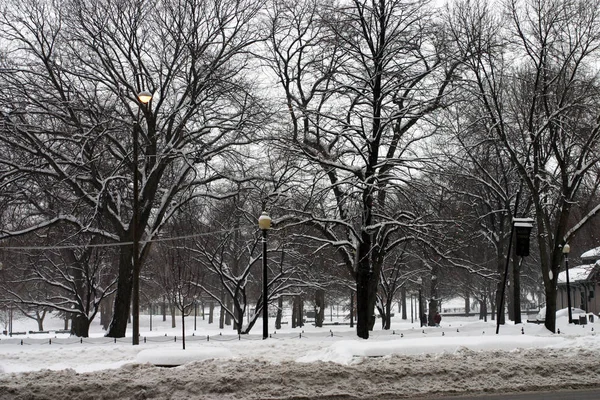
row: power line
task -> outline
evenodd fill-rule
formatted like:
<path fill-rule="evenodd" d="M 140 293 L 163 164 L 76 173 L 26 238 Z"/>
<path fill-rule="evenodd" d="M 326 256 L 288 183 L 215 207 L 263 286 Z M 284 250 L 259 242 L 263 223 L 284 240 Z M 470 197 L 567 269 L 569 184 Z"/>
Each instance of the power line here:
<path fill-rule="evenodd" d="M 99 244 L 77 245 L 58 245 L 36 246 L 0 246 L 0 250 L 16 251 L 29 250 L 50 250 L 73 249 L 85 247 L 99 248 L 106 247 L 116 247 L 133 245 L 133 242 L 127 242 L 105 243 Z M 248 225 L 235 228 L 233 228 L 216 231 L 206 232 L 181 236 L 156 238 L 151 240 L 142 240 L 138 243 L 142 244 L 171 241 L 187 239 L 224 233 L 228 233 L 252 227 L 252 225 Z"/>

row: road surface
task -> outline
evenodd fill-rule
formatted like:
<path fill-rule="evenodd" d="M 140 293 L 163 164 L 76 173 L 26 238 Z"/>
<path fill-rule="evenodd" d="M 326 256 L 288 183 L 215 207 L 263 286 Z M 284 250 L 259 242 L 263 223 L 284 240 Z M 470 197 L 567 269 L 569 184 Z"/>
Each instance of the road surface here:
<path fill-rule="evenodd" d="M 474 395 L 470 396 L 464 395 L 454 396 L 430 397 L 418 398 L 418 400 L 510 400 L 592 400 L 596 400 L 600 399 L 600 388 L 595 389 L 575 390 L 570 390 L 546 392 L 542 391 L 538 392 L 514 393 L 481 395 Z"/>

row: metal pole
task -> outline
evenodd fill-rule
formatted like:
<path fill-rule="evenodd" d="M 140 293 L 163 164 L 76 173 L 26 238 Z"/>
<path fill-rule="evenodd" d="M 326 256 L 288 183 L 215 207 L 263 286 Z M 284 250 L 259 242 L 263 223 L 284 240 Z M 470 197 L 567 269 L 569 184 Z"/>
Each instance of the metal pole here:
<path fill-rule="evenodd" d="M 263 267 L 263 326 L 263 339 L 268 339 L 268 304 L 267 297 L 268 293 L 267 270 L 267 229 L 262 229 L 263 237 L 263 247 L 262 251 Z"/>
<path fill-rule="evenodd" d="M 133 202 L 132 233 L 132 239 L 133 243 L 132 248 L 133 276 L 132 290 L 133 294 L 132 305 L 132 345 L 139 345 L 139 277 L 140 273 L 139 258 L 139 248 L 138 221 L 139 193 L 138 182 L 139 178 L 138 161 L 138 130 L 139 128 L 138 121 L 135 121 L 133 128 Z"/>
<path fill-rule="evenodd" d="M 419 313 L 420 327 L 423 327 L 423 316 L 422 297 L 422 290 L 420 285 L 419 287 L 419 295 L 418 293 L 419 299 L 419 305 L 418 310 L 419 308 Z"/>
<path fill-rule="evenodd" d="M 510 260 L 510 256 L 511 252 L 514 233 L 514 228 L 511 223 L 511 232 L 508 247 L 507 255 L 504 274 L 503 283 L 500 300 L 497 313 L 497 319 L 496 334 L 500 333 L 499 332 L 499 328 L 501 319 L 503 319 L 504 315 L 504 303 L 505 291 L 508 275 L 508 271 Z"/>
<path fill-rule="evenodd" d="M 566 280 L 567 290 L 567 294 L 568 314 L 568 319 L 570 325 L 572 322 L 572 313 L 571 306 L 570 287 L 569 272 L 568 259 L 568 253 L 564 253 L 565 255 Z"/>
<path fill-rule="evenodd" d="M 9 326 L 8 328 L 9 336 L 12 337 L 13 329 L 13 311 L 12 302 L 11 302 L 8 308 L 9 312 Z"/>
<path fill-rule="evenodd" d="M 500 301 L 499 302 L 498 310 L 496 318 L 497 318 L 496 334 L 499 334 L 500 321 L 504 319 L 504 303 L 505 291 L 508 275 L 508 271 L 511 255 L 513 239 L 514 239 L 514 224 L 511 220 L 511 228 L 510 239 L 508 245 L 503 282 Z M 515 205 L 513 215 L 513 219 L 516 217 L 518 209 L 521 192 L 521 188 L 520 187 L 515 199 Z"/>
<path fill-rule="evenodd" d="M 354 293 L 355 292 L 351 291 L 350 302 L 350 327 L 354 327 Z"/>
<path fill-rule="evenodd" d="M 414 315 L 413 300 L 413 295 L 411 292 L 411 304 L 410 302 L 411 306 L 411 324 L 414 323 L 414 317 L 413 313 Z"/>

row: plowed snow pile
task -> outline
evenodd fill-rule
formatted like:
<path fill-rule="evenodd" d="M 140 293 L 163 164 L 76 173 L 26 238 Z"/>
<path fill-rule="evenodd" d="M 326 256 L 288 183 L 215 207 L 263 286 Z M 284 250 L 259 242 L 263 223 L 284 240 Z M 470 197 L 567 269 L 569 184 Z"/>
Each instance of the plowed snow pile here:
<path fill-rule="evenodd" d="M 368 340 L 357 339 L 355 330 L 347 326 L 284 328 L 265 341 L 257 334 L 237 336 L 229 330 L 219 330 L 207 324 L 196 330 L 186 332 L 186 350 L 182 348 L 181 332 L 154 321 L 154 330 L 142 332 L 143 338 L 138 346 L 132 346 L 131 338 L 107 339 L 97 325 L 89 338 L 78 338 L 57 332 L 21 334 L 10 337 L 0 334 L 0 400 L 43 400 L 109 400 L 280 399 L 379 399 L 420 398 L 447 394 L 490 393 L 600 387 L 600 322 L 574 326 L 562 317 L 556 321 L 561 333 L 554 334 L 537 324 L 505 324 L 496 336 L 494 321 L 444 319 L 441 327 L 419 327 L 418 322 L 394 321 L 394 331 L 374 330 Z M 169 369 L 158 365 L 179 365 Z"/>
<path fill-rule="evenodd" d="M 197 362 L 174 368 L 160 368 L 145 364 L 128 364 L 120 368 L 89 373 L 76 373 L 72 370 L 48 371 L 4 375 L 0 377 L 0 398 L 5 399 L 202 399 L 287 399 L 336 398 L 377 399 L 409 397 L 431 394 L 475 392 L 502 392 L 575 387 L 580 388 L 597 386 L 600 381 L 600 365 L 597 351 L 579 350 L 565 354 L 558 350 L 540 350 L 477 352 L 464 349 L 453 354 L 410 356 L 395 355 L 376 358 L 361 358 L 348 365 L 331 362 L 298 363 L 292 362 L 274 363 L 244 359 Z"/>

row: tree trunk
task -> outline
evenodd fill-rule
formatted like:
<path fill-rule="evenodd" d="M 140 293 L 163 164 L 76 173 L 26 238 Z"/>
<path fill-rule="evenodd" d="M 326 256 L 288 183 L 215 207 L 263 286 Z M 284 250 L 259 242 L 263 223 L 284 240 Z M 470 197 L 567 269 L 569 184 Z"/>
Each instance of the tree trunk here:
<path fill-rule="evenodd" d="M 72 319 L 71 326 L 71 334 L 72 334 L 78 337 L 89 337 L 89 330 L 90 322 L 84 315 L 78 314 L 74 314 Z"/>
<path fill-rule="evenodd" d="M 245 307 L 242 307 L 239 301 L 235 301 L 233 302 L 234 312 L 236 316 L 234 320 L 234 328 L 238 334 L 241 334 L 243 328 L 243 324 L 244 314 Z"/>
<path fill-rule="evenodd" d="M 487 296 L 484 296 L 484 298 L 481 302 L 480 300 L 480 319 L 483 319 L 485 323 L 486 322 L 487 322 L 488 307 L 487 306 Z M 494 308 L 491 309 L 494 310 Z"/>
<path fill-rule="evenodd" d="M 392 301 L 391 299 L 387 301 L 386 301 L 384 314 L 382 316 L 382 326 L 383 330 L 389 330 L 391 326 L 391 317 Z"/>
<path fill-rule="evenodd" d="M 406 299 L 406 288 L 403 286 L 401 289 L 401 304 L 402 316 L 402 320 L 407 320 L 407 315 L 406 304 L 407 306 Z"/>
<path fill-rule="evenodd" d="M 100 322 L 103 329 L 103 330 L 107 330 L 109 326 L 111 318 L 110 309 L 111 311 L 111 302 L 114 296 L 113 297 L 112 295 L 102 300 L 100 307 Z"/>
<path fill-rule="evenodd" d="M 283 300 L 283 296 L 279 296 L 278 299 L 277 313 L 275 323 L 275 329 L 281 329 L 282 321 Z"/>
<path fill-rule="evenodd" d="M 438 289 L 439 279 L 439 268 L 437 264 L 433 264 L 432 269 L 431 283 L 430 287 L 431 291 L 430 294 L 429 307 L 428 322 L 428 326 L 435 326 L 434 317 L 439 311 L 438 307 L 439 303 Z"/>
<path fill-rule="evenodd" d="M 226 313 L 224 307 L 220 307 L 219 318 L 219 329 L 224 329 L 225 323 L 225 317 Z"/>
<path fill-rule="evenodd" d="M 489 315 L 491 309 L 491 320 L 495 320 L 496 312 L 495 296 L 494 296 L 490 287 L 486 286 L 484 293 L 485 299 L 487 299 L 486 305 L 486 309 Z M 489 309 L 488 307 L 489 304 Z"/>
<path fill-rule="evenodd" d="M 317 289 L 315 292 L 315 305 L 314 309 L 315 313 L 315 327 L 323 327 L 323 323 L 325 318 L 324 310 L 325 312 L 325 291 L 322 289 Z"/>
<path fill-rule="evenodd" d="M 369 332 L 372 327 L 371 320 L 375 304 L 375 299 L 371 300 L 371 272 L 372 243 L 372 239 L 371 235 L 364 227 L 370 226 L 372 219 L 373 195 L 368 188 L 363 194 L 362 203 L 362 217 L 361 226 L 363 227 L 357 251 L 356 286 L 357 322 L 357 336 L 364 339 L 369 339 Z M 368 180 L 373 174 L 372 166 L 368 166 L 365 175 Z"/>
<path fill-rule="evenodd" d="M 297 316 L 298 312 L 297 299 L 298 296 L 294 296 L 293 298 L 292 305 L 292 328 L 296 328 L 297 326 Z"/>
<path fill-rule="evenodd" d="M 153 303 L 149 303 L 148 307 L 149 313 L 149 330 L 152 331 L 153 313 L 154 312 Z"/>
<path fill-rule="evenodd" d="M 117 288 L 115 296 L 113 316 L 107 332 L 105 336 L 109 337 L 118 338 L 125 337 L 130 312 L 132 291 L 132 250 L 131 246 L 120 246 L 119 269 L 117 283 Z M 132 238 L 130 236 L 124 239 L 131 242 Z"/>
<path fill-rule="evenodd" d="M 164 296 L 161 304 L 161 308 L 162 320 L 164 322 L 166 321 L 167 309 L 166 302 L 166 298 L 165 300 Z"/>
<path fill-rule="evenodd" d="M 369 335 L 370 319 L 371 313 L 369 309 L 369 268 L 368 251 L 359 251 L 362 259 L 359 263 L 357 274 L 356 292 L 357 314 L 357 336 L 364 339 L 368 339 Z M 361 244 L 360 249 L 366 246 Z"/>
<path fill-rule="evenodd" d="M 436 299 L 432 296 L 429 301 L 429 305 L 428 307 L 429 311 L 428 316 L 428 326 L 435 326 L 434 318 L 437 312 L 438 313 L 439 312 L 438 307 L 438 300 Z"/>
<path fill-rule="evenodd" d="M 221 304 L 219 315 L 219 329 L 224 329 L 225 317 L 226 311 L 225 313 L 225 308 L 223 305 L 225 302 L 225 292 L 226 291 L 222 290 L 221 295 L 221 300 L 220 304 Z"/>
<path fill-rule="evenodd" d="M 556 287 L 552 287 L 551 285 L 545 287 L 546 301 L 546 310 L 545 321 L 544 326 L 550 331 L 554 333 L 556 332 Z"/>
<path fill-rule="evenodd" d="M 497 266 L 498 275 L 498 279 L 496 287 L 495 303 L 494 310 L 495 310 L 503 303 L 501 300 L 504 275 L 504 257 L 499 256 Z M 497 323 L 501 325 L 505 324 L 505 309 L 501 310 L 498 310 L 496 318 L 498 318 Z M 494 319 L 494 314 L 492 314 L 492 319 Z"/>
<path fill-rule="evenodd" d="M 44 318 L 37 318 L 36 320 L 38 327 L 38 331 L 40 331 L 40 332 L 44 330 L 43 328 L 43 324 Z"/>
<path fill-rule="evenodd" d="M 214 303 L 215 302 L 211 301 L 209 303 L 209 316 L 208 323 L 211 324 L 213 323 L 214 319 Z"/>
<path fill-rule="evenodd" d="M 232 308 L 232 301 L 231 296 L 227 295 L 226 294 L 227 299 L 226 302 L 226 306 L 228 310 L 231 310 Z M 231 319 L 231 315 L 227 312 L 226 314 L 225 312 L 225 325 L 230 326 L 232 323 Z"/>
<path fill-rule="evenodd" d="M 304 299 L 301 297 L 303 296 L 298 296 L 298 315 L 297 313 L 298 320 L 298 324 L 297 322 L 298 327 L 303 327 L 304 325 L 304 311 L 303 313 L 304 307 Z"/>
<path fill-rule="evenodd" d="M 465 312 L 466 316 L 469 316 L 470 310 L 471 309 L 470 302 L 470 294 L 468 290 L 467 289 L 465 296 Z"/>
<path fill-rule="evenodd" d="M 170 306 L 171 316 L 171 318 L 172 326 L 170 327 L 175 328 L 176 326 L 176 308 L 172 303 Z"/>
<path fill-rule="evenodd" d="M 372 271 L 369 275 L 369 287 L 368 291 L 369 301 L 369 310 L 370 314 L 369 325 L 369 330 L 372 331 L 376 322 L 376 316 L 375 311 L 377 300 L 377 296 L 379 284 L 379 279 L 381 270 L 381 266 L 379 258 L 379 253 L 378 246 L 373 246 L 372 255 L 373 253 L 373 260 L 371 261 L 371 265 Z"/>

